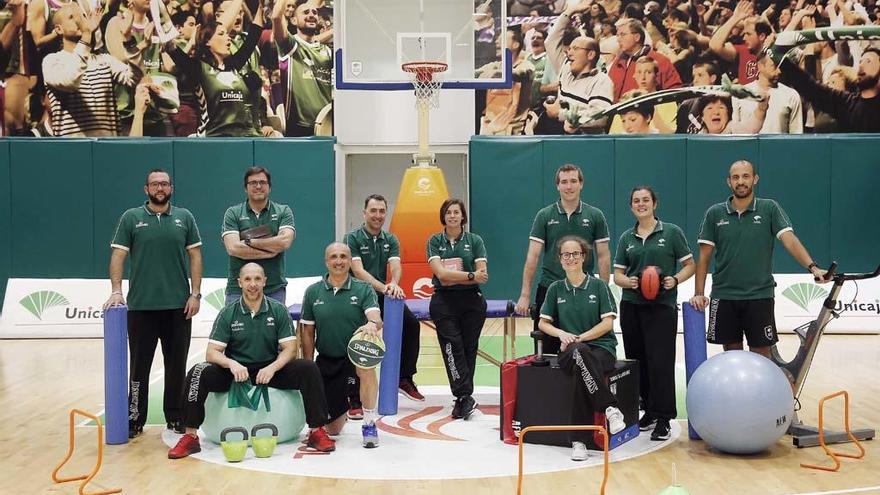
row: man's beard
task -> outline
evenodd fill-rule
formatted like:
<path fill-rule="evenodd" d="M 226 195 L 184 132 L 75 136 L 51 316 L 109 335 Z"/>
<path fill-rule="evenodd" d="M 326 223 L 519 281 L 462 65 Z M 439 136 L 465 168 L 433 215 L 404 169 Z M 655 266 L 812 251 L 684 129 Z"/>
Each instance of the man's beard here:
<path fill-rule="evenodd" d="M 157 205 L 163 206 L 169 202 L 171 198 L 171 193 L 166 193 L 164 198 L 160 200 L 160 199 L 153 195 L 148 193 L 148 197 L 151 203 Z"/>
<path fill-rule="evenodd" d="M 745 191 L 746 192 L 742 193 L 739 192 L 739 188 L 735 188 L 733 192 L 734 196 L 737 198 L 742 199 L 747 197 L 751 195 L 752 193 L 752 188 L 747 186 L 745 187 Z"/>
<path fill-rule="evenodd" d="M 863 75 L 859 75 L 857 85 L 859 90 L 871 89 L 877 86 L 878 82 L 880 79 L 880 71 L 879 73 L 872 76 Z"/>
<path fill-rule="evenodd" d="M 298 27 L 297 30 L 304 35 L 309 36 L 315 36 L 319 34 L 320 32 L 319 28 L 315 27 L 316 28 L 306 27 Z"/>

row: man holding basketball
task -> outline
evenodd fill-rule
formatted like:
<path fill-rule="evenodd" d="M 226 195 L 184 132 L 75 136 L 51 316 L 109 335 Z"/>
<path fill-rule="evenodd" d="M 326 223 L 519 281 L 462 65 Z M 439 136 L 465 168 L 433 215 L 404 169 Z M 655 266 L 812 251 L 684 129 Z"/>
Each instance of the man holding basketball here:
<path fill-rule="evenodd" d="M 185 433 L 168 453 L 170 460 L 186 457 L 201 450 L 197 432 L 205 417 L 205 403 L 209 392 L 227 392 L 233 382 L 251 381 L 254 385 L 267 385 L 274 388 L 301 391 L 303 407 L 310 430 L 305 443 L 310 447 L 322 452 L 335 451 L 335 441 L 330 438 L 324 428 L 329 418 L 320 373 L 313 361 L 295 358 L 296 352 L 292 321 L 285 305 L 264 295 L 266 276 L 262 266 L 252 262 L 241 267 L 237 280 L 243 294 L 221 310 L 216 319 L 209 337 L 205 361 L 194 366 L 187 375 L 184 399 L 184 415 Z"/>
<path fill-rule="evenodd" d="M 375 292 L 369 284 L 350 276 L 351 264 L 351 252 L 348 246 L 335 241 L 325 248 L 325 261 L 328 271 L 323 280 L 308 287 L 303 298 L 301 323 L 303 327 L 303 345 L 304 357 L 309 360 L 315 360 L 322 376 L 331 421 L 326 428 L 331 435 L 338 435 L 347 421 L 347 378 L 356 372 L 360 382 L 360 395 L 364 408 L 364 422 L 362 426 L 363 444 L 365 448 L 378 448 L 377 419 L 378 378 L 375 368 L 367 369 L 354 366 L 347 356 L 348 343 L 356 333 L 371 337 L 381 336 L 382 322 Z M 315 359 L 315 349 L 319 354 Z"/>
<path fill-rule="evenodd" d="M 561 200 L 540 210 L 535 217 L 529 237 L 529 246 L 523 272 L 521 293 L 516 305 L 516 313 L 524 316 L 529 314 L 529 300 L 532 285 L 539 258 L 543 252 L 542 272 L 535 298 L 535 308 L 542 308 L 549 284 L 566 277 L 559 259 L 556 255 L 558 240 L 567 235 L 574 235 L 586 240 L 595 251 L 600 278 L 608 284 L 610 276 L 610 265 L 609 232 L 605 216 L 601 210 L 582 201 L 580 197 L 584 182 L 582 170 L 574 164 L 564 164 L 556 171 L 556 183 Z M 560 340 L 556 339 L 544 339 L 543 353 L 557 354 L 560 347 Z M 592 258 L 583 265 L 586 273 L 592 273 L 594 268 Z M 538 330 L 539 318 L 534 314 L 534 329 Z"/>
<path fill-rule="evenodd" d="M 708 342 L 723 345 L 724 350 L 743 350 L 743 334 L 747 339 L 750 351 L 770 357 L 770 349 L 778 340 L 774 312 L 774 294 L 775 282 L 772 275 L 772 258 L 775 239 L 779 239 L 785 248 L 798 263 L 812 273 L 817 282 L 825 282 L 825 270 L 819 268 L 795 234 L 789 218 L 776 201 L 754 196 L 754 188 L 759 179 L 753 164 L 745 160 L 738 160 L 730 166 L 727 182 L 733 194 L 727 201 L 713 205 L 706 212 L 699 235 L 700 255 L 696 268 L 695 294 L 689 301 L 695 309 L 702 311 L 709 305 Z M 715 258 L 715 271 L 713 275 L 711 299 L 704 295 L 706 277 L 713 254 Z"/>

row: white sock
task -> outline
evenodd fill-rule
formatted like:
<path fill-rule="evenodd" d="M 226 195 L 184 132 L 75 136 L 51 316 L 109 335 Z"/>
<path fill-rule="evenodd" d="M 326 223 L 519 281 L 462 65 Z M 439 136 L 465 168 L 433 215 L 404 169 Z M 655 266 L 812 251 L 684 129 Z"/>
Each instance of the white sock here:
<path fill-rule="evenodd" d="M 369 425 L 374 424 L 378 417 L 377 412 L 376 414 L 376 409 L 372 409 L 364 408 L 364 422 Z"/>

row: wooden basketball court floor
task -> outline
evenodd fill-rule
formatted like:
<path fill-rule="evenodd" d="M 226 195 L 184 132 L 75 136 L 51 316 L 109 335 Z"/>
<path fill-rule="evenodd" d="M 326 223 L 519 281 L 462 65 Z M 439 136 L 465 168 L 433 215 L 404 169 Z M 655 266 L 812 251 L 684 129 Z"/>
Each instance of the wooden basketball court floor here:
<path fill-rule="evenodd" d="M 77 483 L 53 485 L 49 474 L 66 453 L 68 412 L 73 407 L 99 413 L 103 403 L 103 352 L 101 339 L 69 340 L 0 340 L 0 444 L 5 455 L 0 465 L 0 494 L 76 494 Z M 800 468 L 800 462 L 829 463 L 820 448 L 796 449 L 785 436 L 769 452 L 751 456 L 730 456 L 714 451 L 701 442 L 690 442 L 685 433 L 670 446 L 650 454 L 611 464 L 607 494 L 655 494 L 670 483 L 672 463 L 676 464 L 679 482 L 693 494 L 735 495 L 865 493 L 880 493 L 880 442 L 863 442 L 867 452 L 863 461 L 844 460 L 840 472 L 832 473 Z M 147 428 L 143 436 L 124 446 L 106 446 L 104 464 L 90 490 L 120 487 L 128 494 L 267 494 L 281 493 L 336 494 L 429 494 L 516 493 L 516 477 L 436 480 L 366 481 L 291 476 L 230 468 L 193 459 L 167 460 L 167 447 L 161 440 L 162 427 Z M 880 427 L 880 335 L 824 335 L 803 393 L 801 416 L 807 424 L 816 424 L 818 398 L 842 389 L 850 393 L 852 427 Z M 597 493 L 603 470 L 597 466 L 525 477 L 523 493 Z M 65 473 L 87 473 L 91 468 L 97 451 L 94 427 L 76 428 L 77 450 Z M 829 425 L 842 426 L 842 402 L 832 403 L 825 415 Z M 786 357 L 792 355 L 798 343 L 795 335 L 782 335 L 780 345 Z M 423 328 L 422 355 L 436 351 L 436 339 Z M 206 344 L 205 339 L 193 339 L 193 359 Z M 518 333 L 527 335 L 527 321 L 520 320 Z M 161 370 L 161 355 L 157 355 L 153 371 Z M 678 361 L 684 359 L 679 336 Z M 852 445 L 839 445 L 837 449 L 852 451 Z"/>

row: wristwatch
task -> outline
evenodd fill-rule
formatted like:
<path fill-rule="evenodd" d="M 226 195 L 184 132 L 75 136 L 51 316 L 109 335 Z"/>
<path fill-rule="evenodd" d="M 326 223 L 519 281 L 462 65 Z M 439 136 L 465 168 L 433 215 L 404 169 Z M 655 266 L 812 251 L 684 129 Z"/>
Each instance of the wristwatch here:
<path fill-rule="evenodd" d="M 475 278 L 475 274 L 472 272 L 468 272 L 467 279 L 468 277 L 468 281 L 473 281 Z"/>
<path fill-rule="evenodd" d="M 189 296 L 192 297 L 198 300 L 199 300 L 202 298 L 202 294 L 200 293 L 194 293 Z"/>

